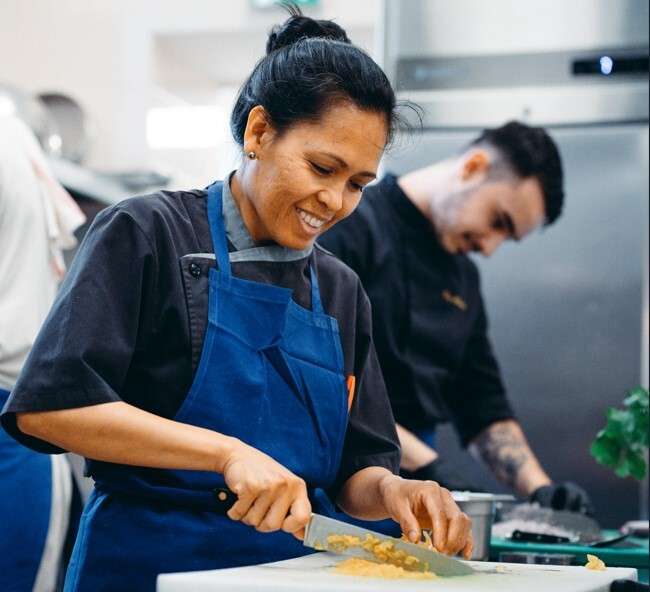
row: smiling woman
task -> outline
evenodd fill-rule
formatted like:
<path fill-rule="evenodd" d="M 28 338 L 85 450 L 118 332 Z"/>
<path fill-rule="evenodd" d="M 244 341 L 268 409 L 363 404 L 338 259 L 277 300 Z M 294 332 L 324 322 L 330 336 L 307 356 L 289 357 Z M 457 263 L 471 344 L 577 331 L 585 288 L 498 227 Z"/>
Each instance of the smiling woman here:
<path fill-rule="evenodd" d="M 212 569 L 280 560 L 307 554 L 299 539 L 326 491 L 347 512 L 361 519 L 393 518 L 416 541 L 422 527 L 433 528 L 436 547 L 443 552 L 470 554 L 472 545 L 469 521 L 446 491 L 431 482 L 405 481 L 397 477 L 400 446 L 372 340 L 370 307 L 356 274 L 313 242 L 318 235 L 354 210 L 364 185 L 372 180 L 395 123 L 395 96 L 383 72 L 364 52 L 350 44 L 343 30 L 332 22 L 311 20 L 294 9 L 289 20 L 270 34 L 268 50 L 242 88 L 232 115 L 232 133 L 242 149 L 241 167 L 205 190 L 162 192 L 125 201 L 100 213 L 94 222 L 2 414 L 3 425 L 17 440 L 35 449 L 54 453 L 68 450 L 83 454 L 96 485 L 85 509 L 66 582 L 66 591 L 153 590 L 158 573 Z"/>
<path fill-rule="evenodd" d="M 247 226 L 256 242 L 273 241 L 295 249 L 303 249 L 312 244 L 316 237 L 353 211 L 359 202 L 363 187 L 374 178 L 385 144 L 387 131 L 385 118 L 382 114 L 366 111 L 348 103 L 339 102 L 327 108 L 317 122 L 307 121 L 295 125 L 289 133 L 279 134 L 272 128 L 262 107 L 255 107 L 250 113 L 245 134 L 245 152 L 256 156 L 246 162 L 232 177 L 232 191 Z"/>
<path fill-rule="evenodd" d="M 305 248 L 320 234 L 350 213 L 358 203 L 363 186 L 374 178 L 384 148 L 392 136 L 397 119 L 395 95 L 384 73 L 363 51 L 351 45 L 343 29 L 331 22 L 311 20 L 294 11 L 292 19 L 272 32 L 267 45 L 267 57 L 259 62 L 243 86 L 234 108 L 231 123 L 234 137 L 249 157 L 233 177 L 232 190 L 245 221 L 256 241 L 271 240 L 292 248 Z"/>

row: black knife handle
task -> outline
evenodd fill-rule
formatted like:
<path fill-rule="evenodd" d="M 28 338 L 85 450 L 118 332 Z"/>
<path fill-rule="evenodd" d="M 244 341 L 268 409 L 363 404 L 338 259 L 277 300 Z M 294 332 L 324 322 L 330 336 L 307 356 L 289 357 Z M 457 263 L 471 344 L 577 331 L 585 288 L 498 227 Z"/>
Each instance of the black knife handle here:
<path fill-rule="evenodd" d="M 539 533 L 533 533 L 519 530 L 515 530 L 511 536 L 512 540 L 524 542 L 534 542 L 548 544 L 555 544 L 570 543 L 571 541 L 568 537 Z"/>

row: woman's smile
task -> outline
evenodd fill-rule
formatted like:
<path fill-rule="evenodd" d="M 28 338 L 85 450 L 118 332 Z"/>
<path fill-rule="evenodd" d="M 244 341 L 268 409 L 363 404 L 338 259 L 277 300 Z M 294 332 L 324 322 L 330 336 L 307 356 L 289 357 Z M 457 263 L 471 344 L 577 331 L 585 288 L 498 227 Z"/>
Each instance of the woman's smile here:
<path fill-rule="evenodd" d="M 319 234 L 322 228 L 328 221 L 313 214 L 295 205 L 295 210 L 300 221 L 302 227 L 305 232 L 311 236 L 314 236 Z"/>

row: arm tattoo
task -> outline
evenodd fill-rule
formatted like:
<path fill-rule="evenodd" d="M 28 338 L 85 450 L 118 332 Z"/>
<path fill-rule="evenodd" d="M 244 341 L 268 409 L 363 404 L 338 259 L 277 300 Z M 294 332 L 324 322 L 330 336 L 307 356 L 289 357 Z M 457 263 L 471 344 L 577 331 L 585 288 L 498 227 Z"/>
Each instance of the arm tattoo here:
<path fill-rule="evenodd" d="M 524 438 L 512 426 L 500 424 L 492 426 L 479 435 L 475 442 L 482 458 L 498 479 L 508 486 L 514 488 L 520 471 L 523 466 L 531 457 L 530 450 Z"/>

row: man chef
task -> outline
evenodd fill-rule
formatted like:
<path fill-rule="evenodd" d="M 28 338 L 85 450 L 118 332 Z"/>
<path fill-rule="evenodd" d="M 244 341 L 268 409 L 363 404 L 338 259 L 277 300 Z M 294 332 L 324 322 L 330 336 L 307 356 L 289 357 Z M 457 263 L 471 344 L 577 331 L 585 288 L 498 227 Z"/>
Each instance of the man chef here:
<path fill-rule="evenodd" d="M 399 177 L 388 173 L 380 182 L 366 188 L 360 206 L 352 215 L 322 236 L 319 242 L 356 271 L 371 300 L 376 347 L 397 424 L 402 451 L 401 471 L 403 476 L 435 481 L 450 489 L 481 489 L 435 451 L 435 427 L 451 420 L 464 446 L 482 459 L 497 478 L 521 497 L 558 509 L 592 513 L 590 497 L 574 483 L 554 483 L 541 466 L 529 444 L 509 402 L 488 334 L 488 322 L 481 293 L 479 271 L 467 254 L 474 251 L 490 257 L 506 240 L 520 241 L 540 227 L 554 223 L 561 214 L 564 199 L 562 162 L 556 145 L 544 129 L 512 122 L 495 129 L 487 129 L 458 155 Z"/>

